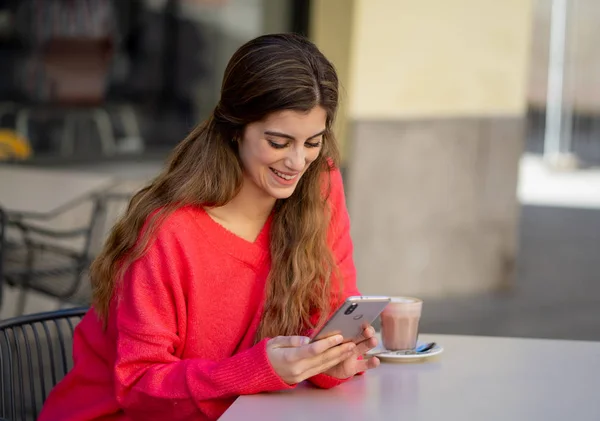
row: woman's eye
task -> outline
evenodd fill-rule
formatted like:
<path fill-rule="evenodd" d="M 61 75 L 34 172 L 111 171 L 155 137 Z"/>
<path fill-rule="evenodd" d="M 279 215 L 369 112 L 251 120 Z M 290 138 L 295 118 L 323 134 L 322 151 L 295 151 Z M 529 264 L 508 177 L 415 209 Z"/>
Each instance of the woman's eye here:
<path fill-rule="evenodd" d="M 306 142 L 305 145 L 310 148 L 316 148 L 320 146 L 321 144 L 320 140 L 319 142 Z"/>
<path fill-rule="evenodd" d="M 276 149 L 282 149 L 286 147 L 288 145 L 286 144 L 281 144 L 267 139 L 268 142 L 270 146 Z"/>

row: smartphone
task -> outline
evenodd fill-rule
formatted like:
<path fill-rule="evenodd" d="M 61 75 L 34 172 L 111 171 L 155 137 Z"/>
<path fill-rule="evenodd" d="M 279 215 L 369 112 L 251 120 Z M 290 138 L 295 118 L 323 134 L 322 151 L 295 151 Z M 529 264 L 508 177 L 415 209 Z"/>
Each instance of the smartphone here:
<path fill-rule="evenodd" d="M 347 298 L 341 306 L 316 334 L 311 338 L 311 342 L 337 334 L 341 334 L 344 338 L 344 342 L 358 341 L 366 325 L 371 325 L 389 303 L 392 298 L 384 296 L 352 296 Z"/>

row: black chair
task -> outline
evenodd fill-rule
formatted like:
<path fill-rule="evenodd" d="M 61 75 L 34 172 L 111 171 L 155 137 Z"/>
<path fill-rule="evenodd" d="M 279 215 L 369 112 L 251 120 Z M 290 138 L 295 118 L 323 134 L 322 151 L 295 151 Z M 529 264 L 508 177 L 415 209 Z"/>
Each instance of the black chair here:
<path fill-rule="evenodd" d="M 16 316 L 23 314 L 25 307 L 27 294 L 31 290 L 59 300 L 62 304 L 89 305 L 91 301 L 91 290 L 86 273 L 91 262 L 99 250 L 110 228 L 125 209 L 132 195 L 132 192 L 107 192 L 98 196 L 95 200 L 89 225 L 82 228 L 61 231 L 42 228 L 17 221 L 8 223 L 10 227 L 15 227 L 21 238 L 18 246 L 9 247 L 4 255 L 4 278 L 7 284 L 20 290 L 17 305 Z M 66 239 L 83 239 L 83 247 L 76 249 L 61 246 L 59 242 Z"/>
<path fill-rule="evenodd" d="M 85 307 L 29 315 L 0 321 L 0 417 L 12 421 L 32 421 L 37 418 L 44 402 L 51 390 L 66 374 L 72 367 L 72 344 L 74 329 L 89 308 Z"/>
<path fill-rule="evenodd" d="M 7 285 L 20 289 L 16 312 L 17 316 L 23 314 L 28 292 L 32 290 L 60 300 L 65 303 L 79 292 L 82 283 L 83 273 L 91 261 L 90 249 L 93 239 L 93 234 L 102 218 L 104 200 L 98 198 L 94 203 L 92 214 L 88 225 L 78 228 L 58 231 L 40 227 L 23 221 L 7 221 L 7 226 L 17 233 L 19 238 L 14 239 L 9 248 L 5 244 L 3 255 L 3 277 Z M 83 248 L 73 248 L 63 245 L 65 240 L 83 240 Z M 89 300 L 80 304 L 89 304 Z"/>

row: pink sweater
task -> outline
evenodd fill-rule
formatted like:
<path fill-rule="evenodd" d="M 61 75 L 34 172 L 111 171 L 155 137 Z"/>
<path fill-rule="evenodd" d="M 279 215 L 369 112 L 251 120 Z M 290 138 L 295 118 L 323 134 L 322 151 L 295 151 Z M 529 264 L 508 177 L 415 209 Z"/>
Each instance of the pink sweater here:
<path fill-rule="evenodd" d="M 254 345 L 253 341 L 262 314 L 265 294 L 265 281 L 270 267 L 269 244 L 270 219 L 254 243 L 243 240 L 212 220 L 201 207 L 185 207 L 170 215 L 159 229 L 146 254 L 129 268 L 123 283 L 120 303 L 111 310 L 108 327 L 105 332 L 92 308 L 76 328 L 73 347 L 74 369 L 51 391 L 38 421 L 141 420 L 216 420 L 241 395 L 280 390 L 292 388 L 273 371 L 266 353 L 266 339 Z M 329 233 L 330 242 L 344 279 L 346 296 L 357 295 L 348 218 L 340 173 L 336 170 L 332 175 L 330 202 L 333 212 Z M 341 384 L 340 380 L 321 374 L 309 380 L 318 387 L 328 388 Z"/>

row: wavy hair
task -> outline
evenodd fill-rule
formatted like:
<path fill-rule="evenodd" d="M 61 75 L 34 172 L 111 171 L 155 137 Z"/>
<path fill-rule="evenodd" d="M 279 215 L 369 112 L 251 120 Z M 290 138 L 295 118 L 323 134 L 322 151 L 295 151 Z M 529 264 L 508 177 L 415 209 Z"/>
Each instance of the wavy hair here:
<path fill-rule="evenodd" d="M 111 302 L 115 297 L 124 273 L 133 261 L 142 257 L 153 234 L 168 214 L 185 205 L 212 207 L 222 206 L 234 198 L 242 186 L 243 172 L 235 139 L 241 139 L 246 125 L 263 119 L 273 112 L 284 110 L 309 111 L 318 105 L 327 111 L 326 129 L 320 154 L 303 175 L 290 198 L 276 201 L 270 235 L 271 266 L 267 281 L 265 308 L 255 340 L 280 335 L 294 335 L 323 323 L 330 311 L 332 294 L 338 290 L 332 284 L 336 267 L 327 239 L 330 212 L 327 207 L 329 172 L 337 165 L 339 152 L 332 131 L 332 125 L 338 105 L 338 78 L 333 66 L 315 45 L 302 36 L 291 34 L 273 34 L 256 38 L 241 46 L 230 59 L 223 78 L 220 100 L 210 117 L 194 129 L 174 150 L 168 164 L 159 176 L 133 196 L 125 214 L 114 226 L 101 251 L 90 267 L 95 311 L 106 326 Z M 315 311 L 319 316 L 318 320 L 310 320 Z"/>

